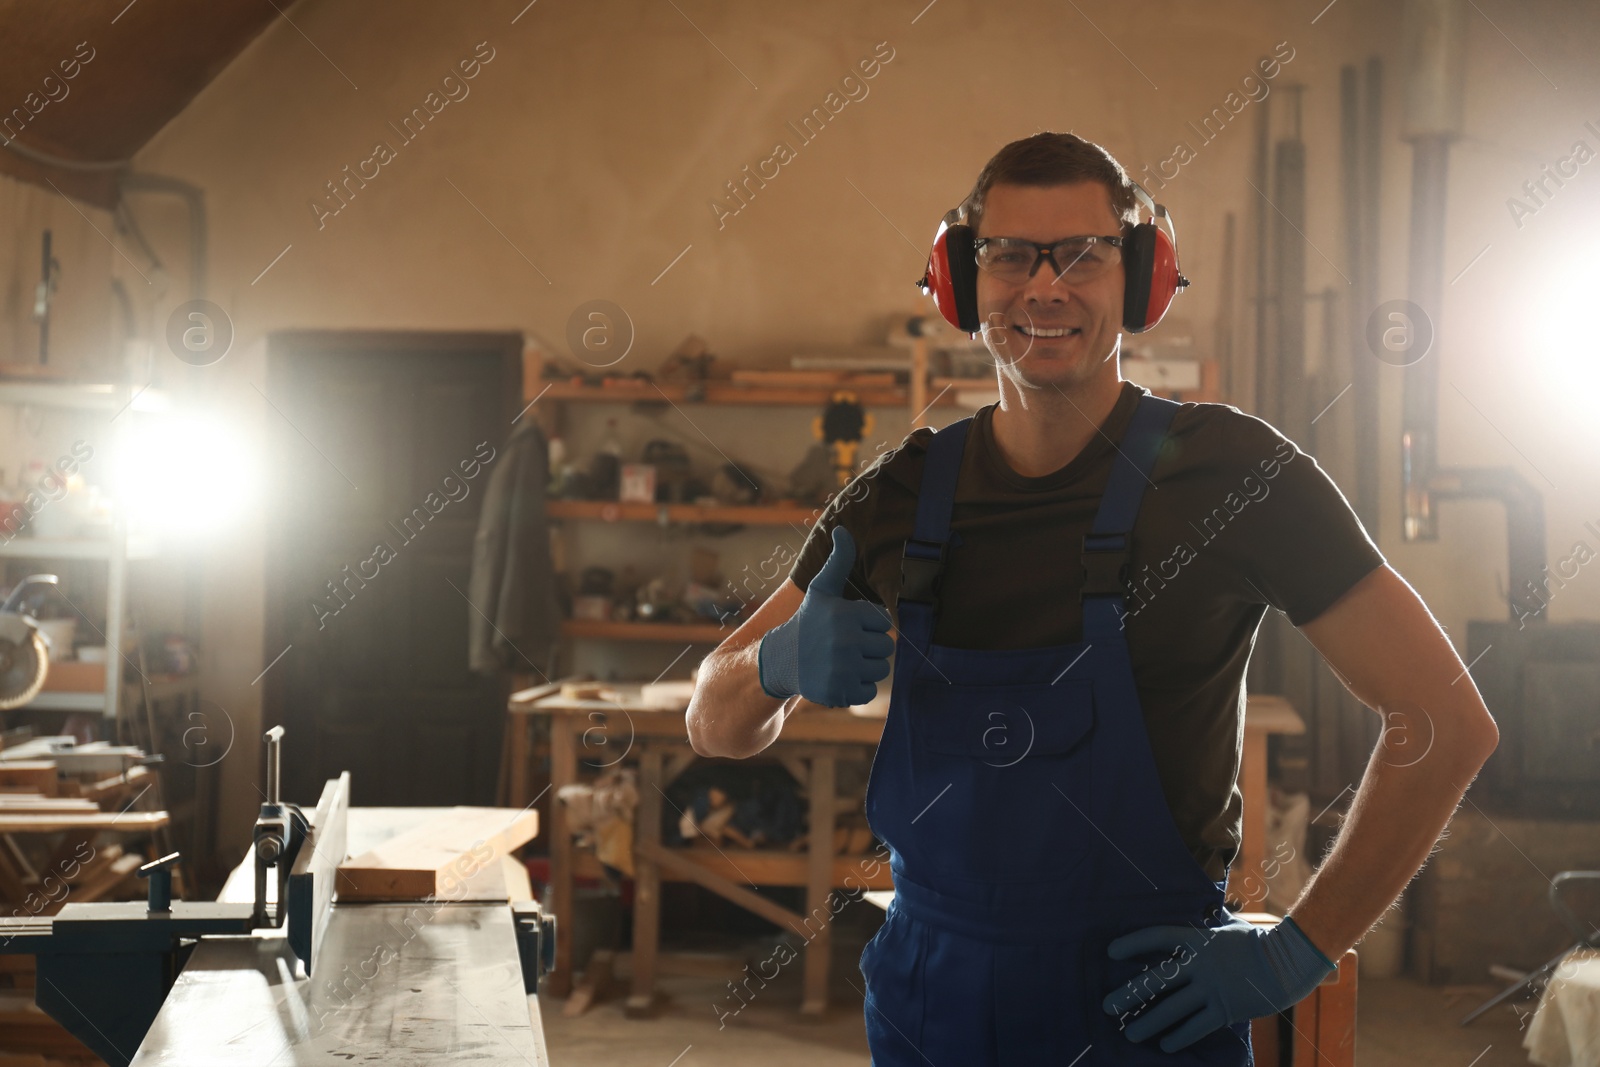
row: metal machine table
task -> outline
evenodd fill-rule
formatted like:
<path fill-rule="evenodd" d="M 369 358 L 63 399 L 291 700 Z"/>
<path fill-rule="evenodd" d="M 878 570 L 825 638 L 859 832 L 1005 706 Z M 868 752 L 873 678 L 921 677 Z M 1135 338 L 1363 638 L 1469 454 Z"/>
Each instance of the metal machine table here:
<path fill-rule="evenodd" d="M 546 1067 L 548 1061 L 536 996 L 526 994 L 509 904 L 462 900 L 391 904 L 334 904 L 311 979 L 303 975 L 282 931 L 261 931 L 250 937 L 206 937 L 194 950 L 132 1062 L 139 1067 L 247 1067 L 318 1067 L 368 1061 L 420 1067 L 468 1060 L 488 1066 Z M 357 855 L 443 809 L 350 808 L 348 850 Z M 221 899 L 250 899 L 251 856 L 231 876 Z"/>

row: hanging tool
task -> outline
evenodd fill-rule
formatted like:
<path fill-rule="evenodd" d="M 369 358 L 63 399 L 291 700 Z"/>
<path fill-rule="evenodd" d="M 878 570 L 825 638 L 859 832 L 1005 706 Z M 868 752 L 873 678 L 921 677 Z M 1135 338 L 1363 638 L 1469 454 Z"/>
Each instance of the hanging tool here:
<path fill-rule="evenodd" d="M 39 361 L 42 366 L 48 363 L 50 305 L 59 281 L 60 265 L 53 255 L 52 246 L 52 230 L 44 229 L 42 238 L 41 277 L 36 286 L 33 317 L 39 324 Z"/>

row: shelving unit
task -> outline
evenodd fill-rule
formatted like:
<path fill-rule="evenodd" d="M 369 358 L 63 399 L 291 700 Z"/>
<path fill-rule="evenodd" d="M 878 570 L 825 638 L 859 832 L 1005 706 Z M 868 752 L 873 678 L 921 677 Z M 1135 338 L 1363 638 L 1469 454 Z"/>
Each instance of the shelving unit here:
<path fill-rule="evenodd" d="M 27 707 L 45 710 L 100 711 L 107 720 L 117 719 L 121 695 L 121 624 L 126 612 L 126 564 L 131 560 L 152 559 L 158 554 L 157 546 L 147 540 L 129 540 L 124 507 L 114 499 L 111 531 L 104 538 L 42 539 L 24 535 L 0 542 L 0 558 L 48 561 L 101 561 L 107 565 L 106 615 L 108 653 L 113 669 L 106 669 L 103 689 L 100 693 L 58 690 L 42 691 Z M 106 415 L 110 430 L 108 452 L 114 454 L 133 413 L 161 412 L 168 408 L 164 394 L 146 389 L 134 390 L 126 385 L 95 383 L 68 383 L 32 380 L 0 380 L 0 404 Z"/>
<path fill-rule="evenodd" d="M 821 508 L 795 504 L 749 506 L 631 503 L 577 500 L 552 500 L 547 503 L 547 513 L 551 518 L 613 522 L 619 521 L 650 522 L 661 524 L 682 523 L 701 523 L 792 526 L 807 526 L 820 513 Z"/>
<path fill-rule="evenodd" d="M 540 379 L 531 374 L 525 377 L 524 404 L 540 401 L 546 430 L 565 424 L 565 404 L 615 404 L 664 408 L 680 405 L 738 407 L 742 406 L 822 409 L 839 386 L 777 387 L 728 381 L 711 381 L 690 385 L 621 380 L 598 386 Z M 562 523 L 629 523 L 687 527 L 709 525 L 787 528 L 804 533 L 821 513 L 822 507 L 791 502 L 746 506 L 715 504 L 707 505 L 552 499 L 547 502 L 547 516 Z M 563 643 L 582 641 L 660 643 L 709 646 L 718 644 L 736 629 L 735 624 L 679 623 L 569 619 L 561 624 Z M 901 387 L 876 387 L 853 390 L 865 406 L 903 408 L 910 403 L 911 389 Z"/>
<path fill-rule="evenodd" d="M 542 394 L 548 400 L 612 403 L 673 403 L 819 407 L 827 403 L 840 386 L 801 386 L 781 388 L 713 381 L 692 386 L 644 382 L 595 387 L 558 381 L 545 384 L 534 381 L 525 390 L 527 403 Z M 861 403 L 868 407 L 902 407 L 911 404 L 911 391 L 907 387 L 855 389 Z M 937 406 L 947 406 L 954 401 L 946 401 Z"/>
<path fill-rule="evenodd" d="M 906 386 L 795 385 L 779 386 L 720 380 L 692 384 L 662 384 L 634 379 L 617 379 L 600 386 L 526 376 L 524 403 L 552 402 L 544 416 L 547 427 L 564 423 L 566 403 L 675 407 L 679 405 L 780 407 L 821 409 L 839 389 L 850 389 L 867 408 L 905 408 L 913 428 L 929 424 L 929 413 L 941 409 L 973 410 L 999 397 L 991 378 L 943 378 L 930 375 L 929 338 L 908 338 L 910 378 Z M 821 513 L 821 507 L 790 503 L 747 506 L 645 503 L 553 499 L 546 504 L 549 518 L 566 522 L 649 523 L 660 526 L 707 524 L 789 527 L 804 534 Z M 1154 392 L 1178 400 L 1217 401 L 1218 373 L 1215 360 L 1158 360 L 1127 358 L 1124 374 Z M 560 630 L 565 640 L 719 643 L 733 628 L 714 624 L 673 624 L 568 619 Z"/>
<path fill-rule="evenodd" d="M 112 539 L 43 539 L 25 536 L 20 536 L 8 541 L 0 541 L 0 558 L 56 560 L 109 560 L 115 548 Z M 130 561 L 156 558 L 159 553 L 155 542 L 141 539 L 127 541 L 123 557 Z"/>

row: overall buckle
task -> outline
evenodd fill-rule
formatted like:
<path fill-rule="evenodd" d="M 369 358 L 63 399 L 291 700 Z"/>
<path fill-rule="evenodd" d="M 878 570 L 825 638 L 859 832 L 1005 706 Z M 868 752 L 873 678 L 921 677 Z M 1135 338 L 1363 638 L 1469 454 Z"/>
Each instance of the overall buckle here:
<path fill-rule="evenodd" d="M 1079 599 L 1095 596 L 1126 597 L 1130 554 L 1127 533 L 1109 534 L 1089 534 L 1084 537 L 1082 557 L 1084 572 L 1084 581 Z"/>
<path fill-rule="evenodd" d="M 902 557 L 900 599 L 931 604 L 936 604 L 936 586 L 944 560 L 946 545 L 942 543 L 907 539 Z"/>

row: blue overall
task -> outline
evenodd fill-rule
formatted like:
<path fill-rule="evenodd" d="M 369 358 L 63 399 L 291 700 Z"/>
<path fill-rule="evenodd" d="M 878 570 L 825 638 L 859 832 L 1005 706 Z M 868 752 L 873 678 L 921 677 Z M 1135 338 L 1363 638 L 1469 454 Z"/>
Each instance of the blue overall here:
<path fill-rule="evenodd" d="M 1120 619 L 1126 566 L 1134 523 L 1155 457 L 1178 404 L 1145 395 L 1132 417 L 1084 548 L 1083 640 L 1075 644 L 1007 650 L 972 650 L 934 644 L 937 572 L 945 561 L 955 487 L 970 417 L 935 433 L 928 448 L 914 531 L 904 554 L 893 687 L 886 727 L 871 770 L 866 806 L 871 828 L 889 848 L 896 894 L 885 923 L 861 954 L 866 985 L 865 1021 L 874 1067 L 1165 1065 L 1253 1065 L 1247 1022 L 1219 1030 L 1176 1054 L 1163 1053 L 1154 1039 L 1135 1044 L 1122 1031 L 1129 1021 L 1103 1012 L 1104 996 L 1161 958 L 1109 959 L 1106 945 L 1118 936 L 1152 925 L 1225 923 L 1224 884 L 1213 882 L 1185 845 L 1169 810 L 1151 750 Z"/>

